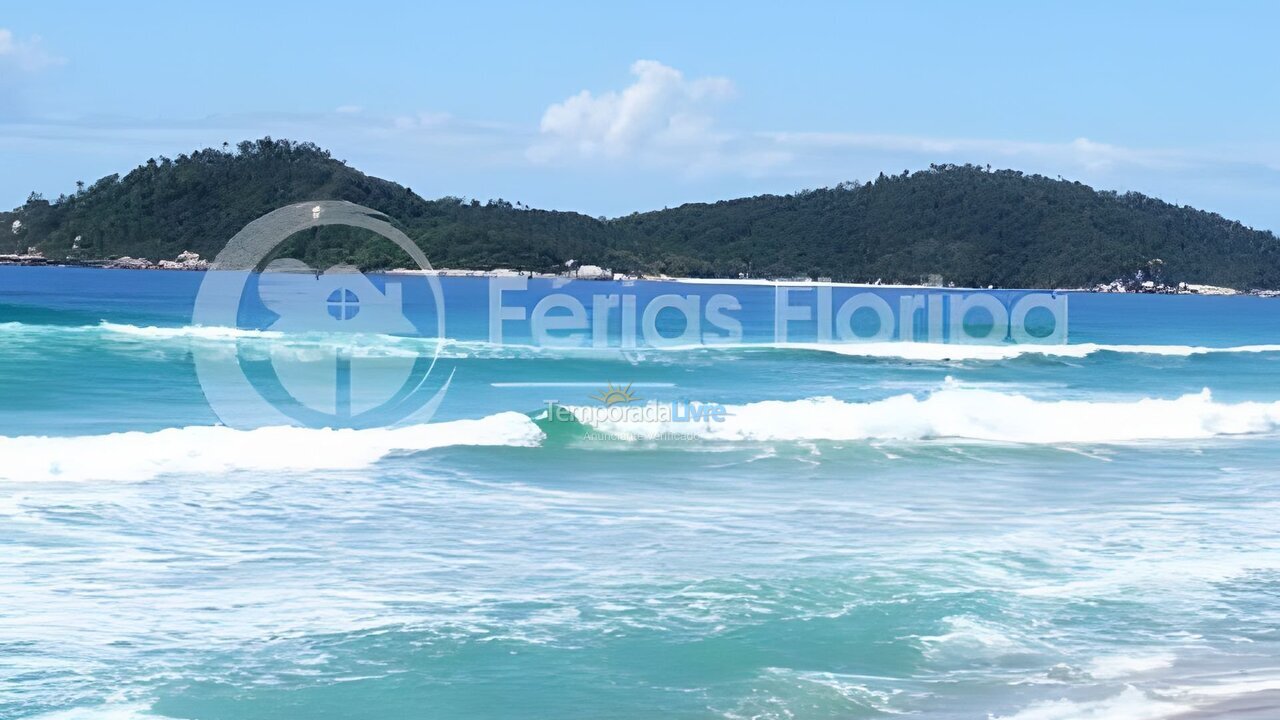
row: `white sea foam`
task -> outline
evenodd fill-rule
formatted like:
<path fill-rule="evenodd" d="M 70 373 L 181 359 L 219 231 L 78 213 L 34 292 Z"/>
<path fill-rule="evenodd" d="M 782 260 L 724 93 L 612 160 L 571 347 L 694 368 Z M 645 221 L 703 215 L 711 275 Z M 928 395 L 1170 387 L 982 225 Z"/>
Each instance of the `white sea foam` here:
<path fill-rule="evenodd" d="M 163 716 L 152 713 L 149 706 L 139 703 L 120 703 L 96 706 L 81 707 L 47 713 L 32 717 L 31 720 L 164 720 L 168 716 Z"/>
<path fill-rule="evenodd" d="M 787 350 L 831 353 L 845 356 L 923 361 L 1004 360 L 1030 355 L 1080 359 L 1102 352 L 1179 357 L 1224 353 L 1257 353 L 1280 352 L 1280 344 L 1264 344 L 1222 347 L 1178 345 L 1076 343 L 1072 344 L 1015 344 L 979 345 L 915 342 L 845 343 L 790 343 L 747 343 L 686 345 L 667 347 L 642 347 L 627 351 L 638 354 L 708 350 Z M 282 339 L 297 341 L 316 340 L 308 334 L 293 336 L 271 331 L 196 326 L 176 327 L 141 327 L 103 322 L 99 327 L 105 331 L 137 337 L 151 337 L 159 339 L 187 338 L 203 340 Z M 620 348 L 534 346 L 515 343 L 496 344 L 481 340 L 445 339 L 449 346 L 475 352 L 548 353 L 552 354 L 595 353 L 617 354 Z M 422 339 L 380 335 L 365 338 L 366 345 L 381 341 L 391 347 Z M 328 337 L 349 338 L 353 336 L 337 334 Z"/>
<path fill-rule="evenodd" d="M 268 339 L 284 337 L 280 332 L 229 327 L 189 325 L 185 326 L 143 326 L 105 321 L 90 325 L 54 325 L 13 322 L 0 323 L 0 332 L 17 335 L 86 334 L 91 333 L 127 336 L 132 338 L 157 340 L 196 339 L 227 341 L 250 338 Z"/>
<path fill-rule="evenodd" d="M 1206 717 L 1231 717 L 1231 701 L 1248 698 L 1254 694 L 1280 692 L 1280 677 L 1257 674 L 1242 670 L 1236 677 L 1206 678 L 1191 684 L 1177 684 L 1163 687 L 1154 695 L 1128 684 L 1120 694 L 1101 700 L 1078 702 L 1063 699 L 1034 703 L 1013 715 L 999 716 L 994 720 L 1159 720 L 1186 717 L 1197 709 Z M 1155 664 L 1155 655 L 1135 663 L 1123 663 L 1127 674 L 1138 665 L 1144 666 L 1136 672 L 1165 668 L 1166 664 Z M 1267 703 L 1275 700 L 1267 698 L 1250 705 L 1252 710 L 1275 709 Z"/>
<path fill-rule="evenodd" d="M 277 339 L 285 337 L 283 333 L 275 331 L 216 326 L 182 326 L 178 327 L 156 326 L 140 326 L 102 321 L 96 328 L 104 332 L 125 335 L 140 338 L 169 339 L 184 338 L 207 340 Z"/>
<path fill-rule="evenodd" d="M 977 345 L 917 342 L 800 342 L 762 343 L 716 343 L 627 349 L 629 355 L 651 356 L 674 352 L 775 350 L 831 353 L 845 356 L 934 362 L 971 360 L 996 361 L 1026 356 L 1040 356 L 1081 359 L 1099 353 L 1138 354 L 1177 357 L 1211 354 L 1280 353 L 1280 344 L 1262 344 L 1220 347 L 1181 345 L 1077 343 L 1071 344 L 1017 344 Z M 97 332 L 108 338 L 115 337 L 138 341 L 216 342 L 265 341 L 311 344 L 354 344 L 372 351 L 379 348 L 394 355 L 424 343 L 437 343 L 436 339 L 372 334 L 328 333 L 283 333 L 276 331 L 212 326 L 143 326 L 103 321 L 95 325 L 65 326 L 16 323 L 0 323 L 0 332 L 17 335 Z M 511 355 L 618 354 L 621 348 L 539 346 L 514 343 L 495 344 L 482 340 L 465 340 L 446 338 L 443 346 L 458 355 L 477 354 L 491 356 Z"/>
<path fill-rule="evenodd" d="M 1035 400 L 1021 394 L 949 387 L 920 398 L 908 393 L 873 402 L 848 402 L 826 397 L 789 401 L 770 401 L 727 406 L 728 416 L 721 421 L 680 422 L 662 415 L 663 419 L 634 418 L 621 414 L 603 418 L 599 407 L 569 407 L 578 420 L 602 432 L 629 440 L 652 440 L 673 436 L 689 436 L 712 441 L 849 441 L 871 439 L 916 440 L 947 438 L 1020 443 L 1119 443 L 1149 440 L 1181 440 L 1270 432 L 1280 428 L 1280 403 L 1247 402 L 1232 404 L 1215 402 L 1208 390 L 1174 399 L 1142 399 L 1134 401 Z"/>
<path fill-rule="evenodd" d="M 1253 672 L 1240 672 L 1233 677 L 1227 676 L 1216 678 L 1207 678 L 1198 683 L 1179 686 L 1170 691 L 1181 697 L 1198 699 L 1202 702 L 1207 701 L 1220 702 L 1224 699 L 1240 698 L 1257 693 L 1271 693 L 1280 692 L 1280 676 L 1272 675 L 1259 675 Z"/>
<path fill-rule="evenodd" d="M 947 632 L 937 635 L 919 637 L 919 641 L 924 648 L 925 654 L 933 660 L 949 656 L 972 657 L 995 657 L 1027 651 L 1031 645 L 1026 638 L 1015 637 L 1010 629 L 974 616 L 950 616 L 943 619 Z"/>
<path fill-rule="evenodd" d="M 807 684 L 833 693 L 847 703 L 860 708 L 865 708 L 887 714 L 901 714 L 892 705 L 901 692 L 897 690 L 877 690 L 870 686 L 865 677 L 828 672 L 795 670 L 788 668 L 771 667 L 763 669 L 767 679 L 775 679 L 803 689 Z"/>
<path fill-rule="evenodd" d="M 283 333 L 279 331 L 210 326 L 159 327 L 108 323 L 104 321 L 96 327 L 107 340 L 125 339 L 129 341 L 172 341 L 188 347 L 195 343 L 201 343 L 203 348 L 213 344 L 231 351 L 238 351 L 249 357 L 266 357 L 265 352 L 278 359 L 282 353 L 291 353 L 300 359 L 325 359 L 338 347 L 355 357 L 415 357 L 432 355 L 436 345 L 435 339 L 366 333 L 320 332 Z"/>
<path fill-rule="evenodd" d="M 890 358 L 925 361 L 1002 360 L 1028 355 L 1038 355 L 1051 357 L 1082 358 L 1102 352 L 1180 357 L 1218 353 L 1249 353 L 1280 352 L 1280 344 L 1270 344 L 1222 347 L 1175 345 L 1077 343 L 1073 344 L 1023 344 L 977 345 L 913 342 L 887 342 L 883 343 L 781 343 L 766 345 L 771 348 L 825 352 L 855 357 Z"/>
<path fill-rule="evenodd" d="M 396 428 L 354 429 L 314 429 L 294 427 L 274 427 L 240 430 L 219 426 L 196 426 L 148 432 L 129 432 L 91 436 L 59 437 L 0 437 L 0 481 L 100 480 L 137 481 L 172 473 L 217 473 L 241 470 L 290 471 L 363 468 L 394 452 L 419 451 L 455 445 L 534 446 L 544 437 L 541 431 L 523 413 L 505 412 L 475 420 L 461 420 Z"/>
<path fill-rule="evenodd" d="M 1093 678 L 1102 680 L 1115 679 L 1149 672 L 1170 667 L 1176 658 L 1172 653 L 1156 653 L 1145 655 L 1112 655 L 1095 658 L 1085 669 Z"/>
<path fill-rule="evenodd" d="M 1129 687 L 1117 695 L 1103 700 L 1079 702 L 1064 699 L 1034 703 L 1013 715 L 992 716 L 997 720 L 1159 720 L 1191 711 L 1194 707 L 1152 697 L 1137 688 Z"/>

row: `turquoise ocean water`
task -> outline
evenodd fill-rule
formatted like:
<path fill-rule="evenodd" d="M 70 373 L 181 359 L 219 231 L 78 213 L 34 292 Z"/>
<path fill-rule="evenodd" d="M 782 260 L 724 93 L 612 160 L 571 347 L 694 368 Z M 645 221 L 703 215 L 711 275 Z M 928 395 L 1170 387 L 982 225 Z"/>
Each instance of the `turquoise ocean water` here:
<path fill-rule="evenodd" d="M 1280 299 L 1072 294 L 1067 347 L 835 346 L 798 333 L 804 348 L 763 344 L 772 290 L 743 288 L 745 341 L 730 347 L 611 352 L 487 344 L 487 291 L 483 279 L 444 279 L 449 334 L 435 371 L 453 380 L 430 425 L 386 430 L 218 428 L 192 362 L 195 351 L 304 354 L 351 338 L 223 331 L 190 325 L 200 274 L 0 267 L 0 718 L 352 718 L 1020 718 L 1280 717 Z M 633 386 L 639 402 L 723 403 L 731 414 L 722 425 L 601 427 L 547 420 L 547 402 L 583 408 L 610 383 Z M 618 293 L 710 292 L 706 287 L 639 283 Z M 396 353 L 402 342 L 360 338 L 361 353 Z"/>

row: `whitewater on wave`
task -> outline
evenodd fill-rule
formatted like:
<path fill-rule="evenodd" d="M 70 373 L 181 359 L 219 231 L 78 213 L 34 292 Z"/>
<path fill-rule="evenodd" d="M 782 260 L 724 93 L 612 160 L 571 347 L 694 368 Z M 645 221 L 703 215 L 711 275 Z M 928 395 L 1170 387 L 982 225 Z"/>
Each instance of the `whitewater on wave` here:
<path fill-rule="evenodd" d="M 628 348 L 612 347 L 581 347 L 488 342 L 483 340 L 402 336 L 368 333 L 321 332 L 285 333 L 280 331 L 211 326 L 142 326 L 103 321 L 95 325 L 39 325 L 14 322 L 0 323 L 0 334 L 32 336 L 95 333 L 105 338 L 141 342 L 260 343 L 274 345 L 324 346 L 339 345 L 370 355 L 414 356 L 439 352 L 444 356 L 510 356 L 515 357 L 585 353 L 591 355 L 624 353 L 629 357 L 678 352 L 711 351 L 793 351 L 827 353 L 851 357 L 940 362 L 973 360 L 996 361 L 1032 356 L 1081 359 L 1100 353 L 1134 354 L 1175 357 L 1215 354 L 1254 353 L 1280 353 L 1280 344 L 1257 344 L 1222 347 L 1183 345 L 1076 343 L 1062 344 L 992 344 L 988 345 L 917 342 L 750 342 L 736 343 L 710 342 L 702 344 Z"/>
<path fill-rule="evenodd" d="M 1223 347 L 1176 345 L 1123 345 L 1088 343 L 1064 344 L 1019 344 L 979 345 L 913 342 L 889 342 L 885 343 L 794 343 L 765 345 L 772 348 L 834 353 L 847 356 L 932 361 L 959 360 L 1005 360 L 1027 355 L 1038 355 L 1051 357 L 1082 358 L 1103 352 L 1181 357 L 1220 353 L 1253 353 L 1280 352 L 1280 344 L 1266 344 Z"/>
<path fill-rule="evenodd" d="M 849 402 L 827 397 L 728 405 L 722 421 L 678 421 L 668 413 L 635 413 L 645 420 L 601 420 L 598 406 L 566 406 L 578 423 L 622 441 L 680 439 L 709 442 L 922 441 L 953 439 L 1029 444 L 1096 443 L 1195 439 L 1274 432 L 1280 427 L 1280 403 L 1218 403 L 1208 390 L 1174 399 L 1142 399 L 1135 401 L 1034 400 L 1020 394 L 958 387 L 951 384 L 922 398 L 907 393 L 872 402 Z M 508 410 L 481 418 L 394 428 L 350 429 L 275 427 L 241 430 L 220 426 L 194 426 L 154 431 L 59 437 L 30 436 L 0 437 L 0 481 L 144 480 L 167 474 L 213 474 L 244 470 L 291 471 L 356 469 L 369 466 L 391 454 L 462 445 L 536 447 L 557 424 L 548 420 L 546 411 L 536 417 Z"/>
<path fill-rule="evenodd" d="M 721 420 L 684 421 L 671 418 L 671 413 L 614 413 L 606 417 L 591 406 L 567 406 L 576 421 L 623 440 L 657 440 L 676 436 L 711 441 L 828 441 L 957 439 L 1030 444 L 1075 443 L 1119 443 L 1139 441 L 1202 439 L 1219 436 L 1267 433 L 1280 428 L 1280 403 L 1245 402 L 1232 404 L 1215 402 L 1209 390 L 1172 399 L 1146 398 L 1134 401 L 1035 400 L 1020 394 L 958 387 L 949 385 L 924 397 L 903 394 L 872 402 L 850 402 L 828 397 L 728 405 Z"/>
<path fill-rule="evenodd" d="M 173 473 L 209 475 L 235 471 L 292 471 L 362 469 L 395 452 L 413 452 L 460 445 L 495 446 L 537 446 L 544 433 L 523 413 L 505 412 L 478 419 L 415 425 L 397 428 L 351 429 L 319 429 L 296 427 L 265 427 L 245 431 L 222 426 L 194 426 L 149 432 L 127 432 L 88 436 L 50 437 L 0 437 L 0 481 L 138 481 Z"/>
<path fill-rule="evenodd" d="M 1186 680 L 1168 679 L 1152 690 L 1145 690 L 1133 683 L 1126 683 L 1118 694 L 1096 700 L 1072 701 L 1065 698 L 1035 702 L 1012 715 L 989 716 L 996 720 L 1188 720 L 1192 718 L 1227 718 L 1236 716 L 1236 711 L 1246 711 L 1249 717 L 1265 717 L 1250 711 L 1268 711 L 1267 717 L 1274 717 L 1275 700 L 1272 694 L 1280 690 L 1280 678 L 1274 674 L 1274 668 L 1259 672 L 1242 671 L 1233 675 L 1216 675 Z"/>

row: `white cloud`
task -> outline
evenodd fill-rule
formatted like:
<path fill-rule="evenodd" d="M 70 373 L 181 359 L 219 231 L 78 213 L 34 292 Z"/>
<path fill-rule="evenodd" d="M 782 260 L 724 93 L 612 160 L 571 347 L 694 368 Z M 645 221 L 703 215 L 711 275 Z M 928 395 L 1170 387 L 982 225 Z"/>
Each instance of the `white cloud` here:
<path fill-rule="evenodd" d="M 348 104 L 339 106 L 336 108 L 335 112 L 339 114 L 346 114 L 351 115 L 363 113 L 363 107 L 359 105 Z"/>
<path fill-rule="evenodd" d="M 609 91 L 597 95 L 585 90 L 547 108 L 541 120 L 539 141 L 529 149 L 528 156 L 536 162 L 570 158 L 616 158 L 638 157 L 643 160 L 662 160 L 690 152 L 696 156 L 715 151 L 727 138 L 714 129 L 713 108 L 733 94 L 733 85 L 728 79 L 719 77 L 688 79 L 678 70 L 653 60 L 638 60 L 630 68 L 635 82 L 620 91 Z"/>
<path fill-rule="evenodd" d="M 0 64 L 15 66 L 23 71 L 32 72 L 55 66 L 64 64 L 66 59 L 48 52 L 43 46 L 40 36 L 32 36 L 26 39 L 17 38 L 10 29 L 0 28 Z"/>
<path fill-rule="evenodd" d="M 1031 141 L 973 138 L 956 138 L 848 132 L 752 132 L 724 129 L 717 124 L 715 113 L 734 90 L 731 80 L 720 77 L 689 79 L 677 69 L 652 60 L 639 60 L 630 67 L 634 82 L 620 90 L 597 93 L 586 90 L 547 107 L 541 119 L 538 136 L 524 154 L 536 164 L 576 161 L 673 168 L 687 176 L 737 175 L 747 177 L 782 176 L 802 177 L 824 172 L 839 164 L 854 166 L 876 157 L 925 167 L 931 162 L 969 162 L 1059 169 L 1063 172 L 1108 172 L 1124 168 L 1161 169 L 1185 168 L 1198 160 L 1179 152 L 1128 148 L 1083 138 L 1066 141 Z"/>

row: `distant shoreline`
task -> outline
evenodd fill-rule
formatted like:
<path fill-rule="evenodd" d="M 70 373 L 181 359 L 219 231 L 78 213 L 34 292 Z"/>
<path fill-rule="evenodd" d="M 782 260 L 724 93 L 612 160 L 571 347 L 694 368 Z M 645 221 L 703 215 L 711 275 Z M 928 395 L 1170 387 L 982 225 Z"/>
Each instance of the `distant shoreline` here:
<path fill-rule="evenodd" d="M 369 274 L 398 275 L 427 275 L 442 277 L 559 279 L 589 282 L 663 282 L 696 285 L 726 285 L 771 287 L 832 287 L 869 289 L 959 291 L 1032 291 L 1064 293 L 1174 295 L 1280 297 L 1280 290 L 1242 290 L 1207 285 L 1184 283 L 1180 286 L 1119 286 L 1117 281 L 1105 287 L 1086 288 L 980 287 L 890 283 L 862 283 L 792 278 L 773 279 L 759 278 L 701 278 L 643 275 L 614 275 L 610 277 L 578 277 L 574 275 L 512 270 L 444 269 L 428 271 L 400 268 L 373 271 Z M 208 266 L 160 266 L 153 264 L 145 266 L 123 265 L 111 260 L 79 261 L 14 261 L 0 257 L 0 267 L 80 268 L 106 270 L 175 272 L 205 272 Z"/>

